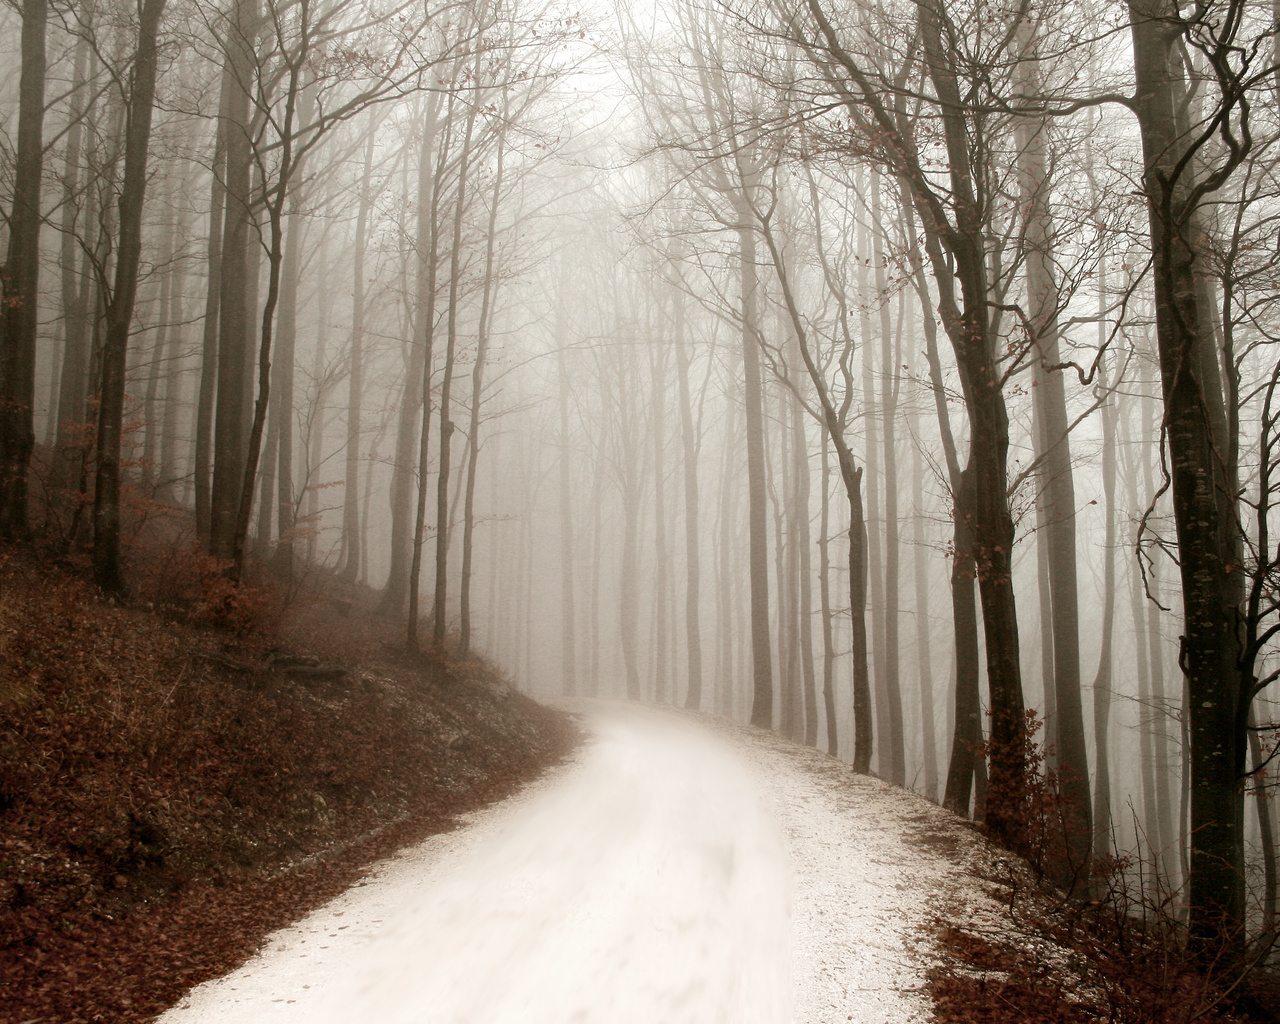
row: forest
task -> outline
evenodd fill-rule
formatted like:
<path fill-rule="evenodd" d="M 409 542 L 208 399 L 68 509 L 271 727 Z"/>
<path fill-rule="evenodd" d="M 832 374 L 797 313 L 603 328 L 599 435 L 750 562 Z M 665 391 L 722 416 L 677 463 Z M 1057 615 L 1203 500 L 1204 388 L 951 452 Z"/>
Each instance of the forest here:
<path fill-rule="evenodd" d="M 0 538 L 85 563 L 102 594 L 132 601 L 131 571 L 162 580 L 180 562 L 209 566 L 236 591 L 266 577 L 286 590 L 318 577 L 374 591 L 411 650 L 485 651 L 528 693 L 671 703 L 772 729 L 975 819 L 1069 890 L 1093 892 L 1105 874 L 1206 956 L 1264 959 L 1277 935 L 1277 833 L 1280 528 L 1280 312 L 1280 6 L 1255 0 L 677 0 L 579 6 L 540 0 L 15 0 L 0 9 L 0 282 Z"/>

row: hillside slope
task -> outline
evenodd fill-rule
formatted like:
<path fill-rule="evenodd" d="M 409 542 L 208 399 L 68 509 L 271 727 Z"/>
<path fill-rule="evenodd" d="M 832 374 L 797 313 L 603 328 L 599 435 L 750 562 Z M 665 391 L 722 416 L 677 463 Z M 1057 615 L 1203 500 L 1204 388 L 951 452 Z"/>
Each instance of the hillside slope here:
<path fill-rule="evenodd" d="M 365 864 L 407 842 L 452 827 L 453 816 L 507 794 L 563 757 L 577 740 L 569 719 L 521 696 L 485 664 L 406 656 L 394 627 L 350 604 L 311 594 L 284 612 L 263 590 L 257 605 L 229 609 L 224 594 L 158 612 L 103 603 L 72 572 L 51 568 L 19 550 L 0 551 L 0 1023 L 147 1020 L 189 987 L 241 962 L 269 932 L 352 884 Z"/>

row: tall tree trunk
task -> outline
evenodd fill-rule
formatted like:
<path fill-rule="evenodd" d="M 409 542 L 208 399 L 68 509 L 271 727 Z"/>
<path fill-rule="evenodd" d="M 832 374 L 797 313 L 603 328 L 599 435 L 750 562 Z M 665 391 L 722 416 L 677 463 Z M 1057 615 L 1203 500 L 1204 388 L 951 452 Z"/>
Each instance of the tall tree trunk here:
<path fill-rule="evenodd" d="M 33 407 L 38 315 L 40 210 L 43 163 L 43 131 L 46 53 L 47 0 L 22 0 L 22 17 L 17 149 L 14 171 L 12 208 L 8 220 L 8 247 L 4 266 L 0 270 L 0 452 L 0 537 L 23 538 L 28 532 L 27 472 L 34 443 Z"/>
<path fill-rule="evenodd" d="M 274 571 L 283 579 L 291 579 L 295 555 L 296 506 L 293 475 L 297 314 L 304 239 L 303 221 L 295 195 L 287 222 L 284 257 L 281 270 L 277 352 L 274 367 L 276 375 L 272 386 L 274 415 L 278 424 L 274 467 L 268 460 L 268 469 L 276 474 L 275 492 L 277 504 L 277 541 L 273 558 Z"/>
<path fill-rule="evenodd" d="M 1128 556 L 1125 562 L 1135 646 L 1138 693 L 1138 724 L 1143 834 L 1139 839 L 1147 845 L 1149 862 L 1159 884 L 1168 884 L 1169 878 L 1163 875 L 1164 850 L 1170 840 L 1161 834 L 1162 822 L 1159 815 L 1156 789 L 1154 740 L 1156 731 L 1164 729 L 1164 708 L 1158 708 L 1153 698 L 1146 632 L 1146 609 L 1137 559 Z M 1139 456 L 1131 439 L 1127 415 L 1117 407 L 1117 441 L 1120 452 L 1127 453 L 1124 473 L 1127 507 L 1132 510 L 1141 508 L 1138 497 Z M 1126 552 L 1134 551 L 1126 537 Z"/>
<path fill-rule="evenodd" d="M 1075 525 L 1075 497 L 1063 377 L 1060 368 L 1058 310 L 1060 300 L 1055 272 L 1047 173 L 1047 128 L 1043 121 L 1021 118 L 1017 124 L 1019 182 L 1023 214 L 1023 241 L 1029 326 L 1035 350 L 1036 385 L 1032 392 L 1041 433 L 1037 446 L 1042 465 L 1040 502 L 1044 504 L 1053 638 L 1053 681 L 1056 709 L 1056 743 L 1067 818 L 1067 862 L 1053 868 L 1059 880 L 1073 885 L 1085 870 L 1093 836 L 1080 678 L 1078 596 Z M 1023 91 L 1035 96 L 1040 88 L 1034 69 L 1034 41 L 1017 69 Z"/>
<path fill-rule="evenodd" d="M 873 748 L 871 692 L 867 661 L 866 611 L 867 607 L 867 576 L 866 569 L 867 539 L 862 497 L 863 468 L 856 465 L 845 436 L 845 427 L 854 389 L 852 375 L 848 368 L 853 351 L 853 340 L 845 334 L 845 349 L 841 361 L 844 377 L 844 399 L 838 411 L 826 381 L 809 348 L 804 318 L 800 312 L 767 215 L 761 219 L 764 239 L 768 246 L 805 369 L 818 397 L 822 420 L 837 451 L 838 462 L 850 508 L 849 545 L 849 575 L 853 668 L 854 742 L 853 770 L 860 773 L 869 773 Z"/>
<path fill-rule="evenodd" d="M 94 512 L 94 547 L 93 556 L 95 583 L 107 593 L 120 594 L 125 589 L 120 560 L 120 457 L 128 338 L 133 316 L 141 248 L 142 217 L 147 177 L 147 161 L 158 67 L 157 34 L 166 0 L 145 0 L 139 10 L 138 42 L 130 75 L 124 170 L 119 208 L 120 223 L 114 288 L 106 317 L 106 334 L 103 349 Z"/>
<path fill-rule="evenodd" d="M 453 106 L 451 97 L 438 159 L 429 190 L 430 199 L 419 212 L 419 229 L 426 232 L 419 235 L 419 277 L 416 290 L 419 300 L 413 333 L 413 350 L 419 363 L 421 377 L 420 396 L 422 415 L 417 452 L 417 506 L 413 515 L 413 555 L 408 572 L 408 623 L 406 642 L 411 650 L 417 650 L 417 625 L 422 573 L 422 547 L 426 542 L 426 475 L 428 471 L 428 446 L 431 430 L 431 358 L 435 340 L 435 288 L 439 257 L 440 185 L 448 159 L 453 119 Z M 435 111 L 429 107 L 430 137 L 435 135 Z M 396 509 L 392 507 L 392 540 L 393 548 Z M 393 598 L 389 583 L 384 603 Z M 396 580 L 396 568 L 392 565 L 392 581 Z M 422 159 L 429 153 L 423 148 Z"/>
<path fill-rule="evenodd" d="M 688 682 L 684 707 L 695 710 L 700 709 L 702 700 L 702 643 L 700 623 L 700 600 L 701 572 L 699 542 L 699 493 L 697 473 L 699 440 L 694 421 L 689 376 L 689 355 L 685 335 L 685 316 L 684 297 L 680 288 L 673 288 L 674 322 L 673 336 L 678 379 L 683 460 L 683 480 L 686 584 L 685 601 L 686 646 Z"/>
<path fill-rule="evenodd" d="M 369 217 L 372 204 L 372 166 L 376 139 L 377 109 L 372 107 L 369 117 L 353 254 L 353 299 L 351 343 L 349 356 L 345 485 L 344 490 L 343 541 L 346 557 L 340 578 L 352 583 L 358 579 L 361 569 L 359 481 L 362 402 L 364 383 L 364 352 L 365 263 Z"/>
<path fill-rule="evenodd" d="M 653 646 L 654 662 L 654 700 L 659 703 L 667 701 L 669 628 L 669 566 L 666 518 L 666 431 L 665 384 L 667 355 L 662 332 L 657 331 L 649 347 L 651 378 L 653 394 L 651 406 L 651 429 L 654 463 L 654 527 L 655 549 L 654 617 L 655 641 Z"/>
<path fill-rule="evenodd" d="M 193 484 L 197 535 L 208 543 L 210 536 L 212 510 L 211 476 L 213 459 L 215 410 L 219 362 L 219 332 L 221 312 L 223 237 L 226 199 L 226 155 L 235 86 L 231 62 L 227 61 L 221 77 L 219 108 L 211 165 L 205 307 L 202 328 L 201 367 L 196 401 L 193 462 Z"/>
<path fill-rule="evenodd" d="M 909 181 L 900 180 L 902 219 L 910 259 L 912 284 L 920 300 L 922 326 L 933 401 L 953 504 L 953 526 L 950 581 L 955 667 L 951 744 L 943 800 L 944 808 L 968 816 L 975 777 L 975 755 L 982 736 L 980 719 L 978 617 L 974 593 L 976 574 L 972 539 L 966 515 L 962 511 L 965 501 L 972 501 L 970 490 L 971 475 L 961 468 L 947 405 L 947 392 L 942 372 L 933 304 L 914 218 L 911 214 L 912 199 Z M 931 263 L 936 257 L 936 243 L 928 242 Z"/>
<path fill-rule="evenodd" d="M 1168 449 L 1183 598 L 1184 623 L 1181 660 L 1187 681 L 1191 770 L 1191 815 L 1190 930 L 1194 945 L 1208 956 L 1243 942 L 1245 917 L 1241 789 L 1238 783 L 1246 761 L 1245 724 L 1250 696 L 1241 695 L 1236 669 L 1238 611 L 1231 573 L 1243 571 L 1234 558 L 1235 494 L 1221 453 L 1228 451 L 1228 439 L 1215 434 L 1214 426 L 1224 399 L 1203 381 L 1203 366 L 1216 363 L 1217 353 L 1205 350 L 1202 320 L 1209 314 L 1198 303 L 1196 286 L 1198 238 L 1193 234 L 1197 196 L 1180 164 L 1186 145 L 1175 110 L 1175 58 L 1181 35 L 1168 25 L 1178 14 L 1165 0 L 1131 0 L 1130 9 L 1137 91 L 1135 106 L 1146 164 L 1143 181 L 1148 200 L 1157 337 L 1164 399 L 1163 433 Z"/>
<path fill-rule="evenodd" d="M 591 572 L 588 596 L 588 660 L 589 668 L 585 695 L 591 697 L 599 696 L 600 664 L 600 590 L 603 543 L 602 534 L 603 528 L 602 502 L 604 474 L 598 472 L 593 480 L 590 506 L 592 510 Z"/>
<path fill-rule="evenodd" d="M 1115 500 L 1117 461 L 1116 399 L 1107 369 L 1105 352 L 1099 352 L 1099 388 L 1104 401 L 1101 410 L 1102 434 L 1102 479 L 1105 515 L 1103 602 L 1099 662 L 1093 685 L 1095 748 L 1096 767 L 1093 806 L 1093 836 L 1092 851 L 1095 856 L 1105 856 L 1111 852 L 1112 819 L 1109 738 L 1112 692 L 1112 647 L 1116 597 L 1116 557 L 1117 530 Z M 1105 267 L 1099 274 L 1099 316 L 1098 333 L 1100 346 L 1106 343 L 1106 329 L 1103 319 L 1106 303 Z"/>
<path fill-rule="evenodd" d="M 799 654 L 803 695 L 803 741 L 810 746 L 816 746 L 818 729 L 816 683 L 812 631 L 812 585 L 810 505 L 810 472 L 803 410 L 798 401 L 792 400 L 788 402 L 791 413 L 793 476 L 792 516 L 798 560 L 797 584 L 798 588 L 798 606 Z"/>
<path fill-rule="evenodd" d="M 437 159 L 433 159 L 439 112 L 440 94 L 433 92 L 428 99 L 419 161 L 416 245 L 417 260 L 413 335 L 399 415 L 391 495 L 390 574 L 380 607 L 384 613 L 399 614 L 409 602 L 409 646 L 415 648 L 419 597 L 416 582 L 421 570 L 421 552 L 426 496 L 426 434 L 429 430 L 429 400 L 438 259 L 437 235 L 441 178 L 447 157 L 449 131 L 445 130 Z M 446 115 L 446 125 L 451 117 L 451 108 Z M 412 507 L 416 487 L 417 501 Z"/>
<path fill-rule="evenodd" d="M 720 466 L 719 499 L 717 512 L 716 591 L 716 629 L 715 712 L 725 716 L 732 716 L 732 697 L 735 678 L 735 613 L 732 584 L 737 568 L 732 557 L 734 514 L 733 497 L 737 480 L 735 461 L 739 431 L 736 415 L 737 407 L 734 403 L 727 412 L 724 430 L 723 458 Z"/>
<path fill-rule="evenodd" d="M 872 218 L 875 225 L 872 238 L 876 291 L 880 298 L 879 327 L 881 347 L 880 430 L 883 458 L 884 587 L 883 606 L 884 681 L 880 689 L 886 697 L 889 732 L 880 748 L 888 754 L 888 781 L 897 786 L 906 786 L 905 739 L 900 673 L 899 619 L 900 615 L 900 557 L 897 480 L 896 429 L 900 383 L 901 340 L 892 329 L 888 297 L 889 292 L 882 235 L 881 176 L 875 172 L 871 179 Z"/>
<path fill-rule="evenodd" d="M 930 615 L 930 590 L 928 578 L 929 549 L 924 536 L 924 502 L 923 483 L 927 470 L 921 449 L 924 442 L 920 432 L 920 417 L 914 409 L 911 415 L 911 432 L 915 437 L 913 470 L 911 476 L 913 514 L 912 521 L 913 574 L 916 626 L 917 664 L 922 721 L 923 795 L 935 802 L 939 799 L 939 781 Z M 926 309 L 923 315 L 930 316 Z"/>
<path fill-rule="evenodd" d="M 259 244 L 252 229 L 250 89 L 259 16 L 257 0 L 236 0 L 225 44 L 227 68 L 231 80 L 225 140 L 225 222 L 220 277 L 218 358 L 209 541 L 210 551 L 216 558 L 233 559 L 237 518 L 245 465 L 246 371 L 255 306 L 249 307 L 250 273 L 249 247 Z"/>
<path fill-rule="evenodd" d="M 638 662 L 637 641 L 637 563 L 639 502 L 641 489 L 636 479 L 638 472 L 633 465 L 634 439 L 628 434 L 623 443 L 624 457 L 628 463 L 623 482 L 624 521 L 623 526 L 621 573 L 619 580 L 620 595 L 619 606 L 619 631 L 626 681 L 626 695 L 629 700 L 638 700 L 642 697 Z M 630 396 L 624 394 L 620 400 L 630 402 Z"/>
<path fill-rule="evenodd" d="M 157 421 L 157 404 L 159 400 L 161 375 L 168 372 L 164 358 L 172 321 L 171 312 L 174 278 L 173 267 L 169 266 L 164 273 L 159 286 L 158 318 L 154 331 L 147 374 L 142 414 L 143 441 L 140 471 L 140 489 L 149 497 L 155 490 L 159 425 Z M 176 237 L 176 226 L 171 217 L 163 228 L 158 262 L 173 263 Z M 161 172 L 162 185 L 166 176 Z"/>
<path fill-rule="evenodd" d="M 773 693 L 772 658 L 769 629 L 768 555 L 764 433 L 764 405 L 760 363 L 761 342 L 757 308 L 759 290 L 755 233 L 749 226 L 752 212 L 740 203 L 737 213 L 740 223 L 737 231 L 742 323 L 741 340 L 743 364 L 746 429 L 752 666 L 753 678 L 751 724 L 768 729 L 773 725 Z"/>
<path fill-rule="evenodd" d="M 249 426 L 244 472 L 239 499 L 232 553 L 235 579 L 242 577 L 247 556 L 247 540 L 267 413 L 271 394 L 271 359 L 277 307 L 280 303 L 286 203 L 292 207 L 293 194 L 292 183 L 300 168 L 294 158 L 294 131 L 300 102 L 304 107 L 300 120 L 310 121 L 310 104 L 300 87 L 301 67 L 308 57 L 305 41 L 288 73 L 283 121 L 280 130 L 280 146 L 276 182 L 270 191 L 263 189 L 269 222 L 268 277 L 267 296 L 262 310 L 257 357 L 257 396 Z M 257 309 L 256 286 L 250 308 Z M 259 276 L 255 271 L 250 279 L 256 284 Z"/>
<path fill-rule="evenodd" d="M 797 614 L 798 596 L 798 568 L 792 516 L 791 464 L 787 423 L 787 396 L 778 389 L 775 412 L 768 420 L 778 423 L 776 466 L 771 459 L 768 468 L 768 488 L 774 515 L 774 559 L 777 602 L 776 623 L 780 698 L 778 732 L 794 741 L 800 739 L 803 719 L 799 673 Z"/>
<path fill-rule="evenodd" d="M 467 188 L 476 111 L 474 105 L 468 115 L 459 163 L 457 194 L 453 226 L 445 354 L 440 397 L 439 458 L 437 488 L 436 546 L 433 630 L 433 646 L 439 650 L 443 646 L 447 621 L 447 568 L 451 531 L 448 513 L 448 486 L 451 468 L 451 442 L 453 431 L 451 392 L 457 341 L 458 296 L 461 276 L 462 224 L 467 198 Z"/>
<path fill-rule="evenodd" d="M 910 201 L 908 185 L 903 182 L 903 221 L 911 259 L 913 285 L 920 299 L 926 356 L 935 411 L 953 502 L 953 526 L 950 581 L 955 667 L 952 738 L 942 805 L 949 810 L 967 817 L 975 782 L 976 751 L 982 739 L 979 676 L 978 613 L 973 589 L 977 573 L 968 519 L 961 509 L 973 500 L 971 490 L 972 473 L 961 469 L 947 406 L 947 392 L 943 377 L 930 291 L 913 218 L 909 215 Z"/>
<path fill-rule="evenodd" d="M 819 580 L 823 643 L 823 697 L 827 739 L 827 753 L 834 757 L 839 756 L 834 685 L 835 651 L 830 579 L 830 438 L 827 426 L 823 422 L 821 446 L 821 476 L 822 486 L 819 528 Z"/>
<path fill-rule="evenodd" d="M 185 373 L 185 293 L 187 264 L 185 259 L 177 259 L 173 271 L 171 306 L 172 321 L 169 328 L 164 359 L 166 370 L 162 420 L 160 430 L 158 476 L 160 500 L 177 504 L 178 497 L 177 443 Z M 187 224 L 179 223 L 179 237 L 185 237 Z"/>
<path fill-rule="evenodd" d="M 1276 923 L 1278 874 L 1275 833 L 1272 818 L 1274 790 L 1268 761 L 1264 756 L 1256 727 L 1256 720 L 1251 713 L 1249 737 L 1250 754 L 1252 762 L 1253 782 L 1252 786 L 1258 817 L 1263 866 L 1263 919 L 1261 925 L 1261 936 L 1266 943 L 1273 940 Z"/>
<path fill-rule="evenodd" d="M 83 230 L 87 233 L 93 222 L 93 189 L 86 189 L 86 209 L 80 210 L 78 206 L 86 101 L 85 97 L 89 56 L 89 36 L 87 30 L 77 41 L 71 93 L 64 168 L 61 220 L 61 285 L 64 343 L 58 395 L 53 482 L 56 494 L 69 491 L 74 487 L 83 458 L 89 353 L 91 277 L 88 251 L 80 255 L 80 269 L 77 274 L 77 225 L 83 212 Z"/>
<path fill-rule="evenodd" d="M 866 556 L 871 614 L 871 665 L 875 731 L 878 738 L 876 763 L 880 775 L 888 778 L 893 758 L 889 699 L 885 690 L 884 581 L 880 541 L 881 505 L 879 491 L 881 446 L 879 439 L 880 418 L 876 413 L 873 330 L 870 301 L 859 302 L 859 335 L 861 340 L 862 402 L 865 417 L 864 442 L 866 473 L 865 488 L 867 524 Z M 871 241 L 872 227 L 863 224 L 857 230 L 857 290 L 861 297 L 876 295 L 876 302 L 885 302 L 885 297 L 873 291 L 870 269 L 874 261 Z"/>
<path fill-rule="evenodd" d="M 484 278 L 481 308 L 477 330 L 477 348 L 472 372 L 468 452 L 460 588 L 460 634 L 459 655 L 464 658 L 469 654 L 471 640 L 471 591 L 475 518 L 474 501 L 477 467 L 480 446 L 481 404 L 493 305 L 496 301 L 495 254 L 498 209 L 501 201 L 505 166 L 505 131 L 500 128 L 498 132 L 493 194 L 487 227 Z M 574 652 L 575 645 L 570 634 L 568 647 Z M 572 669 L 576 668 L 576 651 L 570 663 Z M 572 597 L 568 603 L 572 617 Z M 572 692 L 576 695 L 576 679 Z"/>

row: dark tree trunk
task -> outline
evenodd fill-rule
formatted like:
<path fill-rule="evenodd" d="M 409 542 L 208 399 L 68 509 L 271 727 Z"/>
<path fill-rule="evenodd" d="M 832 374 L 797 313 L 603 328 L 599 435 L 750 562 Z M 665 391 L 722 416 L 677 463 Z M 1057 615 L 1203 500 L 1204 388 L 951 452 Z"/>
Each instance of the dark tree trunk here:
<path fill-rule="evenodd" d="M 229 61 L 222 74 L 219 110 L 211 167 L 205 308 L 202 329 L 201 366 L 196 402 L 193 462 L 193 487 L 198 537 L 208 542 L 211 526 L 211 478 L 213 454 L 214 407 L 217 392 L 223 237 L 226 195 L 226 145 L 229 131 L 234 80 Z"/>
<path fill-rule="evenodd" d="M 80 270 L 77 274 L 77 222 L 86 234 L 93 221 L 92 189 L 86 189 L 86 210 L 78 209 L 85 100 L 89 48 L 87 32 L 77 41 L 70 106 L 63 179 L 61 231 L 61 286 L 64 344 L 58 394 L 53 482 L 56 494 L 68 492 L 74 488 L 84 454 L 90 322 L 90 300 L 92 286 L 88 253 L 79 256 Z"/>
<path fill-rule="evenodd" d="M 439 111 L 439 94 L 433 92 L 428 98 L 418 163 L 416 238 L 416 268 L 414 326 L 402 397 L 399 404 L 396 442 L 391 485 L 390 572 L 379 610 L 386 614 L 398 615 L 405 610 L 415 558 L 420 569 L 421 528 L 415 533 L 415 523 L 426 516 L 415 516 L 414 493 L 417 482 L 418 505 L 424 503 L 425 480 L 417 480 L 414 469 L 420 454 L 419 437 L 429 418 L 420 414 L 430 381 L 429 348 L 434 328 L 434 297 L 437 271 L 436 232 L 439 197 L 439 176 L 433 156 Z M 416 617 L 417 595 L 412 598 Z M 410 629 L 416 631 L 416 623 L 410 623 Z"/>
<path fill-rule="evenodd" d="M 127 348 L 136 294 L 141 250 L 142 216 L 147 178 L 147 161 L 158 67 L 157 34 L 166 0 L 145 0 L 139 10 L 138 43 L 130 76 L 124 171 L 119 209 L 119 230 L 115 282 L 106 317 L 106 334 L 103 348 L 98 437 L 98 458 L 94 505 L 94 546 L 93 557 L 95 581 L 106 593 L 119 594 L 125 589 L 120 560 L 120 458 Z"/>
<path fill-rule="evenodd" d="M 8 220 L 8 247 L 4 266 L 0 270 L 0 440 L 0 537 L 24 538 L 28 531 L 27 473 L 34 442 L 33 410 L 37 328 L 41 184 L 43 165 L 43 132 L 46 50 L 47 0 L 23 0 L 17 146 L 14 168 L 12 208 Z"/>
<path fill-rule="evenodd" d="M 1251 695 L 1241 694 L 1236 668 L 1237 634 L 1232 573 L 1243 571 L 1234 561 L 1235 496 L 1224 459 L 1227 438 L 1215 437 L 1213 422 L 1222 408 L 1222 395 L 1206 387 L 1199 371 L 1218 356 L 1205 348 L 1202 319 L 1208 315 L 1197 300 L 1197 239 L 1192 236 L 1198 195 L 1177 169 L 1187 144 L 1177 126 L 1174 93 L 1178 41 L 1177 13 L 1162 0 L 1130 3 L 1137 89 L 1135 105 L 1146 163 L 1143 184 L 1148 199 L 1157 336 L 1164 401 L 1163 433 L 1167 446 L 1183 596 L 1184 624 L 1181 659 L 1188 689 L 1191 788 L 1190 927 L 1193 943 L 1208 956 L 1243 942 L 1245 917 L 1241 779 L 1247 750 L 1245 723 Z"/>
<path fill-rule="evenodd" d="M 262 311 L 257 352 L 257 396 L 249 425 L 244 471 L 237 510 L 232 553 L 235 579 L 242 578 L 247 556 L 247 538 L 252 509 L 264 431 L 271 394 L 271 359 L 277 309 L 280 301 L 284 242 L 285 208 L 292 198 L 291 184 L 299 169 L 294 157 L 294 127 L 302 94 L 300 89 L 301 67 L 308 54 L 305 41 L 288 73 L 276 181 L 269 191 L 264 188 L 269 230 L 267 295 Z M 256 286 L 249 309 L 257 309 Z M 256 284 L 258 277 L 255 269 L 250 278 Z"/>
<path fill-rule="evenodd" d="M 237 517 L 245 467 L 246 370 L 254 309 L 249 306 L 250 274 L 249 246 L 258 244 L 252 223 L 251 192 L 250 86 L 255 57 L 254 46 L 259 18 L 257 0 L 237 0 L 225 43 L 227 68 L 231 81 L 225 122 L 225 219 L 218 299 L 219 328 L 209 542 L 210 553 L 221 559 L 233 560 Z"/>

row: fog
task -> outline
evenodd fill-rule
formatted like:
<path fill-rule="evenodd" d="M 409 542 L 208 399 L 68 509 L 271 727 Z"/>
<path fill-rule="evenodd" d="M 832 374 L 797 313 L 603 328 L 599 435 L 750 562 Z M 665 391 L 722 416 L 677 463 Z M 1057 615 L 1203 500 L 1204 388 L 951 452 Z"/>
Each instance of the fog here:
<path fill-rule="evenodd" d="M 111 591 L 143 523 L 179 508 L 166 544 L 196 544 L 234 569 L 377 590 L 385 612 L 408 621 L 407 644 L 491 657 L 532 696 L 604 696 L 682 705 L 777 730 L 981 820 L 1015 845 L 1037 842 L 1058 877 L 1082 877 L 1087 856 L 1122 855 L 1196 927 L 1219 912 L 1269 928 L 1276 908 L 1272 816 L 1274 555 L 1275 101 L 1271 8 L 1242 2 L 1182 21 L 1162 57 L 1139 9 L 1063 1 L 1037 6 L 673 1 L 583 8 L 510 0 L 418 4 L 186 0 L 60 5 L 28 0 L 0 13 L 0 173 L 6 222 L 4 532 L 26 522 L 92 552 L 100 584 Z M 1016 782 L 1028 760 L 1062 793 L 1060 839 L 1024 835 L 1043 798 Z M 1243 880 L 1193 883 L 1193 836 Z M 41 71 L 32 58 L 37 17 L 45 17 Z M 1028 740 L 1023 709 L 1044 723 Z"/>

